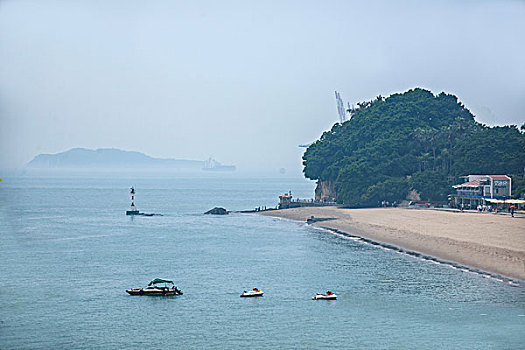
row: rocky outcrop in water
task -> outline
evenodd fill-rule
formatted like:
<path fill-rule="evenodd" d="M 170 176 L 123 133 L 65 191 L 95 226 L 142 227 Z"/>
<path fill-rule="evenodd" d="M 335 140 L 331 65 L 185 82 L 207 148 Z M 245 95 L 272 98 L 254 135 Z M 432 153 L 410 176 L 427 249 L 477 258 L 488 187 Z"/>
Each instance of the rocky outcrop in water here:
<path fill-rule="evenodd" d="M 220 207 L 216 207 L 212 209 L 204 213 L 204 214 L 219 215 L 227 215 L 230 213 L 224 208 Z"/>

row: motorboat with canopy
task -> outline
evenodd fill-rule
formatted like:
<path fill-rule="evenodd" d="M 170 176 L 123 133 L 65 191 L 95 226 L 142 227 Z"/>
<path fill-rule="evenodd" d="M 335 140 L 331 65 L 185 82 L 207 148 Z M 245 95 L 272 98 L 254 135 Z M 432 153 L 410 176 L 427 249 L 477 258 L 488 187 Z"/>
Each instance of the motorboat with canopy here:
<path fill-rule="evenodd" d="M 184 293 L 174 285 L 173 281 L 164 279 L 156 278 L 149 283 L 146 287 L 140 288 L 132 288 L 125 291 L 131 295 L 142 295 L 165 296 L 181 295 Z"/>

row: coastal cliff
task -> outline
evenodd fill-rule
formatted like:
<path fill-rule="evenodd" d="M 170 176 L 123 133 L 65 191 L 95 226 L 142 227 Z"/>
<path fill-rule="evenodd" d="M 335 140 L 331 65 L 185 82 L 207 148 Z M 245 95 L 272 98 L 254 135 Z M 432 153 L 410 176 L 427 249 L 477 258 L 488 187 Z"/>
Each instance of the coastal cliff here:
<path fill-rule="evenodd" d="M 337 123 L 328 131 L 324 132 L 318 140 L 308 147 L 303 156 L 304 176 L 317 182 L 316 199 L 331 198 L 342 204 L 355 207 L 374 206 L 381 200 L 401 202 L 413 190 L 425 201 L 445 201 L 452 190 L 451 186 L 457 184 L 460 176 L 471 174 L 497 174 L 522 175 L 525 164 L 525 124 L 519 129 L 516 125 L 490 127 L 476 122 L 473 115 L 455 96 L 443 92 L 437 95 L 429 91 L 417 88 L 400 94 L 394 94 L 386 98 L 379 96 L 373 101 L 359 103 L 357 108 L 349 110 L 351 119 L 341 124 Z M 519 197 L 524 190 L 513 192 L 513 197 Z"/>
<path fill-rule="evenodd" d="M 315 200 L 320 201 L 328 201 L 333 202 L 337 201 L 337 194 L 335 190 L 335 185 L 333 181 L 318 181 L 315 190 Z"/>

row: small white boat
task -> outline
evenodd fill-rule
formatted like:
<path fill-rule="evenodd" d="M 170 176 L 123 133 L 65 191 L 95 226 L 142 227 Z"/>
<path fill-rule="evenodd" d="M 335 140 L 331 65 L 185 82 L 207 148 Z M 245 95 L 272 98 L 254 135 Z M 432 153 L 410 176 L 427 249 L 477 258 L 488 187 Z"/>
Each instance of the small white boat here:
<path fill-rule="evenodd" d="M 256 288 L 251 289 L 253 290 L 248 291 L 244 291 L 243 294 L 240 295 L 240 297 L 259 297 L 263 296 L 263 292 L 260 289 Z"/>
<path fill-rule="evenodd" d="M 334 293 L 330 291 L 325 292 L 324 294 L 318 293 L 313 297 L 311 298 L 314 300 L 335 300 L 337 299 L 337 295 Z"/>

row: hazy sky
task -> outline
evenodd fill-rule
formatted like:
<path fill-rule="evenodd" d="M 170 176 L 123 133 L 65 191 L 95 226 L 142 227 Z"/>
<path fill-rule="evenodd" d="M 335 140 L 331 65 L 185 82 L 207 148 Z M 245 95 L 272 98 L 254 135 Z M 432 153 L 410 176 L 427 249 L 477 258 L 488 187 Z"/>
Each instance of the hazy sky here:
<path fill-rule="evenodd" d="M 153 156 L 193 159 L 204 159 L 211 155 L 224 163 L 236 164 L 240 169 L 262 168 L 300 172 L 302 150 L 297 145 L 313 141 L 337 120 L 334 90 L 338 90 L 346 101 L 354 103 L 417 87 L 456 94 L 481 122 L 489 124 L 522 124 L 525 120 L 525 1 L 442 0 L 433 1 L 94 1 L 0 0 L 0 167 L 20 166 L 39 153 L 55 153 L 74 147 L 98 148 L 109 147 L 140 151 Z"/>

